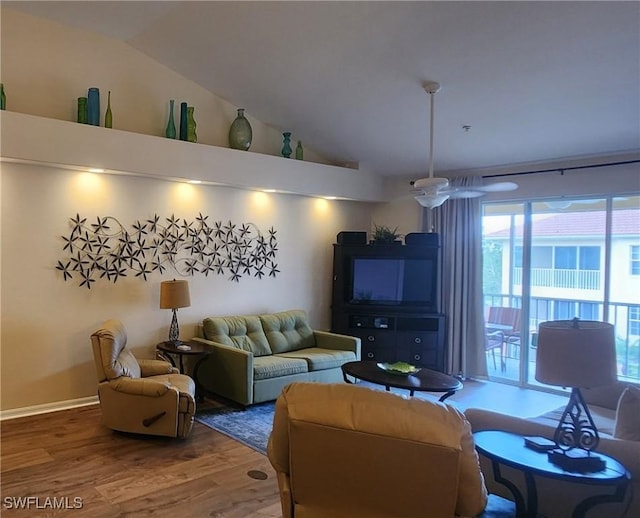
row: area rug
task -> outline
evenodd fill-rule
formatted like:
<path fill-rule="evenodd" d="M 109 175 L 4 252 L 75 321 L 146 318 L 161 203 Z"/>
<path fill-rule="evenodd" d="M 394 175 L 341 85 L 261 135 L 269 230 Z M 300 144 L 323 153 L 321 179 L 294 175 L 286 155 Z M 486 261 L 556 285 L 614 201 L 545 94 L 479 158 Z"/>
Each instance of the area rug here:
<path fill-rule="evenodd" d="M 265 455 L 266 453 L 267 442 L 272 429 L 275 401 L 250 406 L 246 408 L 223 406 L 203 410 L 196 413 L 195 420 L 240 442 Z"/>

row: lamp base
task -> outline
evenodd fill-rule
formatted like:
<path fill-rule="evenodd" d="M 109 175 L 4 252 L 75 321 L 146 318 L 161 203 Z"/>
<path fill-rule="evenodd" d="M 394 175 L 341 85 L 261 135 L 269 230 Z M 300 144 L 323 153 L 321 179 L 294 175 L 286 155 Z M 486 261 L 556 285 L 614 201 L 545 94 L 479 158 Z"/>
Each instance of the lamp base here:
<path fill-rule="evenodd" d="M 565 451 L 556 449 L 548 452 L 548 458 L 551 463 L 567 471 L 585 473 L 591 473 L 601 471 L 606 468 L 606 462 L 598 456 L 593 454 L 588 451 L 579 449 L 574 449 Z"/>

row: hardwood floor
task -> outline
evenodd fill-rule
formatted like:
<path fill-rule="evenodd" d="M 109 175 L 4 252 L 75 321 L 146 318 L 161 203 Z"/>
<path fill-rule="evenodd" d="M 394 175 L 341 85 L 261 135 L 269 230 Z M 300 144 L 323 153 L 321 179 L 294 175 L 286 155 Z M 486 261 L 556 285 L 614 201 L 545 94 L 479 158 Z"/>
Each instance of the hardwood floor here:
<path fill-rule="evenodd" d="M 194 423 L 192 434 L 185 440 L 136 436 L 114 432 L 102 426 L 100 410 L 98 405 L 1 422 L 1 516 L 69 516 L 107 517 L 130 516 L 239 518 L 252 516 L 266 518 L 281 517 L 278 488 L 274 472 L 265 456 L 198 423 Z M 33 502 L 30 509 L 8 509 L 15 506 L 13 498 L 36 496 L 40 507 L 46 507 L 46 498 L 68 498 L 68 507 L 74 507 L 74 498 L 82 498 L 82 508 L 61 510 L 37 509 Z M 256 480 L 246 475 L 249 470 L 261 470 L 269 476 L 266 480 Z"/>
<path fill-rule="evenodd" d="M 101 425 L 98 405 L 0 422 L 1 441 L 0 446 L 1 501 L 0 514 L 4 517 L 38 516 L 117 517 L 135 516 L 241 518 L 245 517 L 274 518 L 281 516 L 278 489 L 274 472 L 265 456 L 197 422 L 189 438 L 185 440 L 147 437 L 112 432 Z M 450 402 L 462 410 L 471 406 L 491 409 L 522 416 L 536 415 L 566 403 L 566 398 L 493 383 L 466 381 L 464 389 L 450 398 Z M 73 508 L 77 497 L 83 502 L 80 509 L 47 509 L 47 498 L 54 499 Z M 30 509 L 16 507 L 16 498 L 37 497 L 37 502 L 32 500 Z M 257 480 L 248 476 L 250 470 L 263 471 L 269 477 L 265 480 Z M 425 399 L 434 397 L 423 393 Z"/>

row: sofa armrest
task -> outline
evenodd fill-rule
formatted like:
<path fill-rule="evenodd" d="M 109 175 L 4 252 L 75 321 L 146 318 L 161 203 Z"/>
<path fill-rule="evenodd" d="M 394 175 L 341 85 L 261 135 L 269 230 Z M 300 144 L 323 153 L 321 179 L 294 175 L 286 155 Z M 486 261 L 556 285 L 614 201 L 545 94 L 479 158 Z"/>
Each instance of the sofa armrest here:
<path fill-rule="evenodd" d="M 361 339 L 357 337 L 322 331 L 313 330 L 317 347 L 329 349 L 350 351 L 355 353 L 357 359 L 360 359 L 361 343 Z"/>
<path fill-rule="evenodd" d="M 108 382 L 109 387 L 118 392 L 133 395 L 137 395 L 151 397 L 159 397 L 163 395 L 171 389 L 170 384 L 156 380 L 139 378 L 119 377 Z"/>
<path fill-rule="evenodd" d="M 472 428 L 473 432 L 485 430 L 498 430 L 526 436 L 538 436 L 547 438 L 553 440 L 555 428 L 548 425 L 509 415 L 482 409 L 474 408 L 468 408 L 464 413 Z"/>
<path fill-rule="evenodd" d="M 178 373 L 180 371 L 174 367 L 168 362 L 163 360 L 151 359 L 137 359 L 141 370 L 141 374 L 142 378 L 152 376 L 166 374 Z"/>
<path fill-rule="evenodd" d="M 254 357 L 251 352 L 195 336 L 192 340 L 206 345 L 211 348 L 211 353 L 204 360 L 198 371 L 198 382 L 207 390 L 244 405 L 253 404 L 253 377 Z"/>

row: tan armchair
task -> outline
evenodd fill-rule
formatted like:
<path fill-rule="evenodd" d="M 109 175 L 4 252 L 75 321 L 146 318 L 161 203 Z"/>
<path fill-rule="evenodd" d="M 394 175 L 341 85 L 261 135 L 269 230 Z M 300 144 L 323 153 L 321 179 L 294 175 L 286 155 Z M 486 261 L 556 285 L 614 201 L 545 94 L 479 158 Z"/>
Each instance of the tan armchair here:
<path fill-rule="evenodd" d="M 285 387 L 276 404 L 273 429 L 266 453 L 277 474 L 284 518 L 407 518 L 475 516 L 483 512 L 487 503 L 487 494 L 474 445 L 470 425 L 459 411 L 443 403 L 434 403 L 352 385 L 340 384 L 293 383 Z"/>
<path fill-rule="evenodd" d="M 195 407 L 195 386 L 192 378 L 181 374 L 167 362 L 159 360 L 138 360 L 126 348 L 127 340 L 125 328 L 119 320 L 108 320 L 103 326 L 91 335 L 92 346 L 98 379 L 98 392 L 104 423 L 110 429 L 127 432 L 185 438 L 192 428 Z"/>

